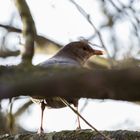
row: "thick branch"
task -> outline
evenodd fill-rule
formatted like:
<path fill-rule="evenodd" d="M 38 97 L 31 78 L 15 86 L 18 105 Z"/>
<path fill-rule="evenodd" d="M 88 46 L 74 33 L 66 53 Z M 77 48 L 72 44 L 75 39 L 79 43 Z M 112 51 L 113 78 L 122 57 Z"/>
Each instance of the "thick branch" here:
<path fill-rule="evenodd" d="M 34 42 L 36 34 L 36 30 L 33 18 L 32 18 L 28 5 L 27 5 L 25 0 L 15 0 L 15 4 L 18 10 L 22 20 L 23 24 L 23 35 L 25 39 L 25 49 L 22 55 L 23 62 L 29 62 L 31 63 L 33 55 L 34 55 Z"/>
<path fill-rule="evenodd" d="M 1 67 L 0 74 L 0 99 L 13 97 L 23 95 L 29 95 L 31 96 L 36 95 L 48 97 L 56 96 L 67 97 L 83 97 L 101 99 L 114 99 L 119 100 L 136 101 L 140 101 L 140 68 L 132 68 L 120 70 L 93 70 L 69 69 L 62 69 L 57 68 L 51 69 L 44 69 L 35 67 L 31 68 L 16 67 L 10 68 Z"/>
<path fill-rule="evenodd" d="M 64 130 L 66 131 L 56 132 L 48 133 L 41 136 L 40 136 L 37 134 L 25 134 L 9 135 L 8 134 L 2 135 L 0 136 L 0 140 L 6 139 L 7 140 L 13 140 L 19 138 L 17 139 L 23 140 L 27 139 L 38 140 L 38 139 L 45 140 L 105 140 L 104 138 L 95 132 L 91 130 L 80 130 L 72 131 L 68 131 Z M 128 139 L 132 140 L 136 140 L 140 139 L 140 132 L 130 131 L 125 131 L 127 130 L 121 131 L 123 130 L 119 130 L 117 131 L 105 131 L 101 132 L 108 136 L 114 140 L 128 140 Z"/>

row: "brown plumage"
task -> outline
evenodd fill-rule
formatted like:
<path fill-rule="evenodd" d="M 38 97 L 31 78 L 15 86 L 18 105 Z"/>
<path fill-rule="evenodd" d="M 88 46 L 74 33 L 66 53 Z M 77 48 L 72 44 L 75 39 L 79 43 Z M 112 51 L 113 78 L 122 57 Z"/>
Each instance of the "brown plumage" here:
<path fill-rule="evenodd" d="M 83 66 L 88 59 L 93 55 L 102 55 L 103 53 L 102 51 L 91 48 L 87 42 L 79 41 L 80 42 L 75 42 L 69 43 L 69 44 L 65 46 L 61 49 L 52 57 L 44 62 L 40 64 L 39 65 L 43 67 L 49 67 L 57 65 L 61 67 L 83 67 Z M 40 127 L 38 131 L 38 133 L 42 133 L 43 131 L 42 125 L 43 121 L 43 112 L 46 106 L 53 108 L 61 108 L 66 106 L 60 101 L 58 97 L 48 98 L 47 97 L 44 99 L 36 97 L 35 97 L 31 99 L 35 102 L 36 102 L 40 103 L 42 112 L 41 117 L 41 123 Z M 78 111 L 78 99 L 65 99 L 71 104 L 73 104 L 76 108 Z M 76 128 L 80 129 L 80 125 L 79 116 L 78 118 L 78 127 Z"/>

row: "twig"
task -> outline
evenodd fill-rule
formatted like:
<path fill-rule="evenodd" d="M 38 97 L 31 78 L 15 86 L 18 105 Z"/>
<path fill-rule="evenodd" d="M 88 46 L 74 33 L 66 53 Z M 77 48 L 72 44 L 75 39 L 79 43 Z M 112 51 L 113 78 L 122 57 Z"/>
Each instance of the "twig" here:
<path fill-rule="evenodd" d="M 14 96 L 11 100 L 10 98 L 9 107 L 10 108 L 8 113 L 9 125 L 8 123 L 10 132 L 13 132 L 15 121 L 15 119 L 13 115 L 13 110 L 12 112 L 13 108 L 13 105 L 15 100 Z"/>
<path fill-rule="evenodd" d="M 96 32 L 100 40 L 101 44 L 101 45 L 105 50 L 106 51 L 109 58 L 110 58 L 110 56 L 106 46 L 105 45 L 103 41 L 101 33 L 98 31 L 96 27 L 91 20 L 91 18 L 89 14 L 87 13 L 86 12 L 86 11 L 73 0 L 69 0 L 70 2 L 74 4 L 78 11 L 82 14 L 84 18 L 88 21 L 95 31 L 95 34 Z"/>
<path fill-rule="evenodd" d="M 45 44 L 49 43 L 47 44 L 51 43 L 59 47 L 62 47 L 62 45 L 58 43 L 57 42 L 52 40 L 47 37 L 47 38 L 41 35 L 36 34 L 35 38 L 35 42 L 38 44 L 43 44 L 42 42 L 47 43 Z M 5 28 L 7 31 L 8 29 L 8 33 L 9 32 L 22 33 L 22 30 L 18 28 L 8 25 L 6 25 L 0 24 L 0 27 Z M 42 46 L 44 45 L 40 45 Z"/>
<path fill-rule="evenodd" d="M 84 110 L 87 106 L 89 102 L 89 101 L 90 100 L 86 99 L 83 106 L 82 107 L 79 112 L 80 112 L 80 113 L 84 111 Z"/>
<path fill-rule="evenodd" d="M 102 136 L 107 140 L 113 140 L 109 138 L 99 131 L 86 120 L 80 113 L 76 110 L 64 99 L 60 97 L 58 98 L 67 106 L 71 109 L 73 109 L 71 110 L 75 112 L 73 113 L 76 113 L 83 121 L 95 131 Z"/>
<path fill-rule="evenodd" d="M 27 102 L 19 108 L 18 109 L 13 115 L 14 117 L 15 118 L 19 116 L 31 105 L 32 105 L 32 101 L 30 100 Z"/>
<path fill-rule="evenodd" d="M 5 28 L 8 32 L 11 32 L 22 33 L 22 30 L 15 27 L 9 26 L 11 25 L 6 25 L 0 24 L 0 28 L 1 27 Z"/>
<path fill-rule="evenodd" d="M 140 22 L 139 18 L 136 16 L 135 12 L 136 12 L 131 5 L 127 6 L 126 6 L 121 2 L 118 0 L 118 1 L 121 6 L 121 8 L 120 8 L 115 4 L 113 0 L 106 0 L 111 3 L 113 7 L 117 10 L 118 13 L 122 13 L 126 15 L 127 19 L 128 18 L 134 29 L 134 32 L 137 38 L 138 38 L 139 43 L 140 45 L 140 36 L 138 32 L 139 30 L 140 25 L 139 27 Z M 131 18 L 131 14 L 130 16 L 129 12 L 126 12 L 128 11 L 124 9 L 129 9 L 131 12 L 136 22 L 136 25 L 135 23 Z"/>

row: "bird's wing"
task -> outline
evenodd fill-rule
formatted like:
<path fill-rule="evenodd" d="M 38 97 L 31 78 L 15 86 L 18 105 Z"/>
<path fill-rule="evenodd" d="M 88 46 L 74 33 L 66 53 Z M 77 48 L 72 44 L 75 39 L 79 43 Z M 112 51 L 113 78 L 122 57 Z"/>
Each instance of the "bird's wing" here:
<path fill-rule="evenodd" d="M 71 59 L 59 58 L 51 58 L 39 64 L 39 66 L 46 67 L 57 66 L 59 66 L 62 67 L 60 66 L 65 67 L 73 67 L 71 66 L 76 67 L 81 67 L 81 65 L 75 61 Z"/>

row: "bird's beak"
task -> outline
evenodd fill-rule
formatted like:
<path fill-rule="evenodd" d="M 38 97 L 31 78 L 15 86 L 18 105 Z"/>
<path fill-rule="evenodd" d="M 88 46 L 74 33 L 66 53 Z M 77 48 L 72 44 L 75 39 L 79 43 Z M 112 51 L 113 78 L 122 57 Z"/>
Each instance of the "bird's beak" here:
<path fill-rule="evenodd" d="M 103 51 L 99 50 L 97 50 L 93 49 L 93 54 L 96 55 L 103 55 L 105 53 Z"/>

